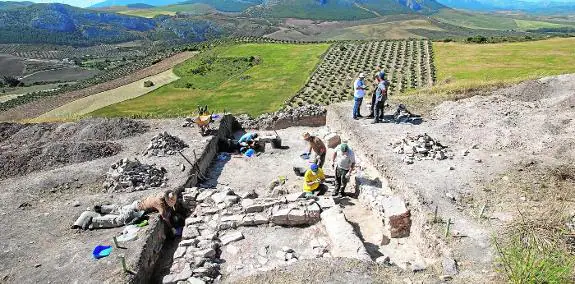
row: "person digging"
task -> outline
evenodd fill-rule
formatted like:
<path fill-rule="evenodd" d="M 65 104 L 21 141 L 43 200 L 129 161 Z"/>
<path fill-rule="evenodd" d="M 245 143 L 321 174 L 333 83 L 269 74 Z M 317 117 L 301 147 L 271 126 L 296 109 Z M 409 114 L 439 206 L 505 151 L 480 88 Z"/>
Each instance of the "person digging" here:
<path fill-rule="evenodd" d="M 316 155 L 315 162 L 319 167 L 319 168 L 323 168 L 325 161 L 327 150 L 325 145 L 323 141 L 318 137 L 310 135 L 308 132 L 304 132 L 306 133 L 303 133 L 303 139 L 309 143 L 309 146 L 306 152 L 301 155 L 303 157 L 309 157 L 309 154 L 310 156 L 312 150 L 314 151 Z"/>
<path fill-rule="evenodd" d="M 325 194 L 327 191 L 327 185 L 324 184 L 326 178 L 322 169 L 316 164 L 311 164 L 309 168 L 304 175 L 304 180 L 303 189 L 306 198 L 312 197 Z"/>
<path fill-rule="evenodd" d="M 336 179 L 335 188 L 332 196 L 344 196 L 345 192 L 345 188 L 350 178 L 351 173 L 355 166 L 355 156 L 353 152 L 346 143 L 342 143 L 336 147 L 332 160 L 332 167 L 335 167 Z"/>
<path fill-rule="evenodd" d="M 173 234 L 177 233 L 170 220 L 171 215 L 175 212 L 175 207 L 177 200 L 177 196 L 175 192 L 170 189 L 161 194 L 151 195 L 140 200 L 135 201 L 130 204 L 122 206 L 116 204 L 104 205 L 98 205 L 94 206 L 94 211 L 86 211 L 81 214 L 72 227 L 73 229 L 78 228 L 89 229 L 112 228 L 131 224 L 139 220 L 145 214 L 153 212 L 158 212 L 160 216 L 166 223 Z"/>

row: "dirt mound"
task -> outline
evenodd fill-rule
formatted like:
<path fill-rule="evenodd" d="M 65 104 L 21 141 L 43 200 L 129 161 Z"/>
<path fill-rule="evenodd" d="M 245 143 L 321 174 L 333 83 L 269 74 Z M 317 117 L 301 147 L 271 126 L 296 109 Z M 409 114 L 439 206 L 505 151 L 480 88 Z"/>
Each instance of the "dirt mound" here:
<path fill-rule="evenodd" d="M 74 163 L 78 163 L 100 158 L 112 156 L 120 152 L 122 148 L 120 144 L 108 141 L 125 138 L 146 132 L 149 127 L 144 123 L 128 119 L 91 119 L 72 123 L 52 123 L 30 124 L 4 123 L 0 124 L 0 179 L 27 174 L 34 171 L 46 170 Z"/>
<path fill-rule="evenodd" d="M 0 155 L 0 180 L 9 177 L 25 175 L 32 172 L 59 167 L 70 164 L 83 162 L 105 157 L 112 156 L 120 152 L 122 148 L 120 144 L 108 142 L 81 142 L 77 143 L 67 142 L 61 143 L 50 143 L 43 145 L 34 145 L 30 147 L 25 147 L 19 150 L 7 151 L 3 151 Z"/>
<path fill-rule="evenodd" d="M 537 102 L 547 106 L 556 106 L 562 109 L 566 109 L 575 108 L 575 75 L 570 74 L 544 78 L 537 80 L 527 81 L 508 88 L 505 88 L 494 92 L 494 95 L 500 95 L 515 100 L 526 102 Z"/>

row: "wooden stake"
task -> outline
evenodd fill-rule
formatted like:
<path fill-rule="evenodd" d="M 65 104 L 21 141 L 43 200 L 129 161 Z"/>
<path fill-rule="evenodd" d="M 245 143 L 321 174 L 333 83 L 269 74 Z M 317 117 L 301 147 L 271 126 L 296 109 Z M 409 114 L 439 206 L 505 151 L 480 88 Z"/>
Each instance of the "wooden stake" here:
<path fill-rule="evenodd" d="M 438 206 L 436 205 L 434 213 L 434 217 L 433 222 L 436 223 L 438 222 L 437 216 L 438 214 Z"/>
<path fill-rule="evenodd" d="M 486 204 L 484 204 L 481 209 L 479 216 L 479 219 L 482 219 L 483 217 L 484 212 L 486 208 Z"/>
<path fill-rule="evenodd" d="M 125 273 L 134 274 L 134 272 L 128 269 L 125 259 L 126 258 L 122 255 L 119 256 L 119 257 L 123 270 Z"/>
<path fill-rule="evenodd" d="M 447 224 L 445 233 L 445 237 L 447 237 L 449 234 L 451 222 L 451 218 L 449 218 Z"/>
<path fill-rule="evenodd" d="M 128 249 L 125 247 L 123 247 L 119 245 L 116 237 L 114 235 L 113 240 L 114 244 L 117 249 Z"/>

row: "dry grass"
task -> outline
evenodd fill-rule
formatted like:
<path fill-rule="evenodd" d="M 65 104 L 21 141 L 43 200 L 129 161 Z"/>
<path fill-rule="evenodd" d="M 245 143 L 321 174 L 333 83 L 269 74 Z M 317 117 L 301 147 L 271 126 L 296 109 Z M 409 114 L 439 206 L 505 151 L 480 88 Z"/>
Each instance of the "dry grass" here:
<path fill-rule="evenodd" d="M 496 200 L 490 198 L 491 205 L 499 210 L 516 211 L 516 217 L 493 239 L 499 254 L 498 264 L 500 272 L 505 276 L 510 283 L 564 283 L 573 281 L 573 266 L 575 262 L 575 258 L 569 245 L 573 233 L 565 225 L 574 206 L 573 194 L 575 190 L 575 168 L 572 164 L 548 165 L 530 161 L 525 163 L 519 164 L 517 170 L 507 173 L 504 177 L 488 187 L 488 196 L 499 196 Z"/>

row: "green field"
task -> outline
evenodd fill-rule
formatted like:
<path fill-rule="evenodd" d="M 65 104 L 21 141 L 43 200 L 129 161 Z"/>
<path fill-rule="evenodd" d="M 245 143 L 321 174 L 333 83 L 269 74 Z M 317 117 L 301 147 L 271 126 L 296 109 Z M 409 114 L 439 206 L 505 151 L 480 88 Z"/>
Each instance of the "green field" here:
<path fill-rule="evenodd" d="M 281 107 L 285 100 L 289 99 L 302 87 L 330 44 L 302 45 L 280 44 L 243 44 L 241 45 L 221 46 L 176 66 L 174 71 L 181 79 L 143 96 L 117 104 L 103 108 L 92 113 L 88 116 L 133 117 L 179 117 L 191 115 L 196 109 L 196 105 L 208 105 L 210 109 L 220 112 L 224 109 L 228 112 L 237 113 L 246 113 L 252 115 L 275 111 Z M 256 63 L 248 59 L 252 57 L 257 57 Z"/>
<path fill-rule="evenodd" d="M 543 28 L 554 28 L 569 27 L 569 25 L 565 25 L 548 22 L 540 21 L 525 20 L 515 19 L 515 21 L 518 27 L 522 30 L 531 30 Z"/>
<path fill-rule="evenodd" d="M 515 82 L 531 78 L 575 72 L 575 38 L 560 38 L 546 40 L 516 43 L 490 44 L 435 43 L 434 48 L 437 77 L 440 87 L 447 87 L 455 90 L 466 87 L 490 85 L 508 82 Z"/>
<path fill-rule="evenodd" d="M 471 13 L 455 10 L 447 9 L 443 9 L 432 16 L 435 19 L 445 23 L 457 26 L 474 29 L 504 30 L 517 29 L 517 25 L 514 19 L 504 16 L 500 16 L 491 14 Z"/>

